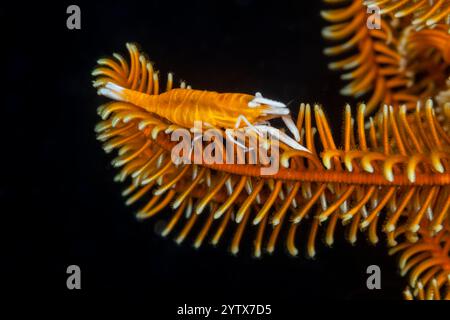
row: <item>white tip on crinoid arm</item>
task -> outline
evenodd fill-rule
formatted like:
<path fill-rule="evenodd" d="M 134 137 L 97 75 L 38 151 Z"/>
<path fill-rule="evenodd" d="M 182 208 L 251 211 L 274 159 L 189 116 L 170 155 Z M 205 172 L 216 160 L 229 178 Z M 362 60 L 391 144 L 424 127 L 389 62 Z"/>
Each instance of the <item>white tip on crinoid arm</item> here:
<path fill-rule="evenodd" d="M 102 95 L 111 99 L 119 101 L 125 101 L 124 97 L 122 93 L 124 89 L 124 88 L 115 84 L 111 82 L 108 82 L 105 86 L 101 88 L 97 91 L 98 95 Z"/>

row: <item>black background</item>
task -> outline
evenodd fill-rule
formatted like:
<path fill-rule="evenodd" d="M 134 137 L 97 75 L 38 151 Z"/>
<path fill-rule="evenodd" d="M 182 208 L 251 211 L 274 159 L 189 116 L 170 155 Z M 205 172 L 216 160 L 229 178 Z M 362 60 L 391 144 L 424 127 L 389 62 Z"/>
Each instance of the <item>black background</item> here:
<path fill-rule="evenodd" d="M 341 112 L 345 102 L 355 102 L 338 94 L 343 85 L 338 75 L 327 70 L 330 60 L 321 53 L 326 44 L 321 37 L 321 28 L 325 25 L 319 14 L 325 5 L 319 1 L 272 1 L 233 0 L 224 2 L 214 1 L 113 1 L 73 2 L 81 7 L 81 30 L 67 30 L 66 23 L 68 3 L 4 4 L 0 14 L 4 58 L 2 66 L 5 83 L 2 90 L 3 161 L 7 160 L 2 174 L 5 185 L 1 188 L 3 242 L 8 258 L 2 262 L 6 269 L 3 283 L 11 284 L 10 289 L 19 294 L 38 292 L 38 296 L 97 299 L 106 295 L 143 299 L 148 307 L 161 307 L 170 302 L 169 315 L 177 304 L 190 303 L 255 303 L 291 306 L 308 300 L 327 299 L 399 299 L 407 282 L 397 274 L 395 258 L 388 256 L 384 242 L 373 248 L 362 236 L 354 247 L 344 241 L 341 232 L 332 250 L 319 243 L 318 256 L 314 261 L 304 257 L 305 246 L 299 246 L 303 253 L 297 258 L 291 258 L 281 248 L 273 255 L 257 259 L 251 258 L 248 250 L 234 258 L 223 245 L 215 249 L 207 245 L 196 251 L 189 241 L 180 246 L 154 233 L 155 221 L 137 222 L 132 209 L 125 206 L 120 195 L 123 186 L 112 182 L 115 171 L 110 164 L 111 157 L 105 154 L 96 140 L 93 128 L 98 119 L 96 108 L 102 100 L 91 86 L 91 72 L 98 58 L 117 52 L 125 52 L 125 42 L 137 41 L 163 74 L 170 71 L 196 88 L 227 92 L 262 93 L 266 96 L 287 102 L 295 116 L 299 102 L 319 102 L 324 105 L 336 133 L 340 134 Z M 82 290 L 77 292 L 66 290 L 66 267 L 72 264 L 80 265 L 82 272 Z M 380 265 L 382 272 L 382 289 L 371 291 L 366 288 L 366 267 L 372 264 Z"/>

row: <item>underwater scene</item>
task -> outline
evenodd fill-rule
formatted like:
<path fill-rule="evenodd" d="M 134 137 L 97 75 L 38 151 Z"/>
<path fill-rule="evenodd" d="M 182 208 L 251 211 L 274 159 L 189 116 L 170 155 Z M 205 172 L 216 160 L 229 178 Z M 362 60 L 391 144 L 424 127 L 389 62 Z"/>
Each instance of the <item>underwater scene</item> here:
<path fill-rule="evenodd" d="M 5 135 L 7 156 L 13 163 L 5 171 L 0 196 L 7 209 L 11 245 L 6 251 L 14 257 L 6 261 L 12 295 L 44 289 L 45 296 L 62 298 L 67 303 L 111 297 L 135 301 L 149 310 L 149 318 L 200 319 L 214 317 L 267 319 L 301 315 L 301 303 L 319 301 L 355 301 L 450 300 L 450 0 L 201 1 L 149 1 L 83 1 L 53 4 L 4 4 L 0 18 L 3 25 L 8 83 L 5 95 Z"/>

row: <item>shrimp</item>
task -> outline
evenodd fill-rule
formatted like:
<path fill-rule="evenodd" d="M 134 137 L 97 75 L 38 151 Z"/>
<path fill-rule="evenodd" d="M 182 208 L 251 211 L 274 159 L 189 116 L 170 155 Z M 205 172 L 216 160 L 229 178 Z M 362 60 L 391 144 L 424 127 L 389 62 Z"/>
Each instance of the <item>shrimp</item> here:
<path fill-rule="evenodd" d="M 310 152 L 308 149 L 299 144 L 300 134 L 290 115 L 290 111 L 284 103 L 266 98 L 259 93 L 252 95 L 237 93 L 225 93 L 179 88 L 175 88 L 157 95 L 152 95 L 125 88 L 112 82 L 108 82 L 98 89 L 98 94 L 115 100 L 132 104 L 160 117 L 176 125 L 193 129 L 195 121 L 200 121 L 213 128 L 224 128 L 227 136 L 241 147 L 246 148 L 233 138 L 231 134 L 232 131 L 242 129 L 246 131 L 254 131 L 260 136 L 266 134 L 281 141 L 292 148 Z M 268 121 L 278 117 L 282 119 L 294 137 L 293 139 L 279 129 L 272 127 Z"/>

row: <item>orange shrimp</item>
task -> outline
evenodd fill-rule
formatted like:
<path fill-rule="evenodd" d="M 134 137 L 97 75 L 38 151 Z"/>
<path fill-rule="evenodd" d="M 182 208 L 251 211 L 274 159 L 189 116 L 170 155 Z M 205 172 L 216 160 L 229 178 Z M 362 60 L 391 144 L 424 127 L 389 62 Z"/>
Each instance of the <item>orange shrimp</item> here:
<path fill-rule="evenodd" d="M 199 121 L 208 127 L 215 128 L 224 128 L 227 135 L 231 140 L 240 145 L 231 135 L 231 131 L 240 129 L 253 131 L 262 136 L 263 133 L 275 138 L 295 149 L 309 152 L 309 150 L 298 143 L 300 136 L 299 132 L 290 115 L 290 111 L 284 103 L 265 98 L 259 93 L 252 95 L 237 93 L 222 93 L 181 88 L 172 89 L 160 94 L 151 95 L 136 90 L 128 89 L 109 81 L 101 86 L 98 90 L 98 94 L 115 100 L 133 104 L 176 125 L 187 128 L 193 128 L 195 121 Z M 276 128 L 272 127 L 268 120 L 280 117 L 294 136 L 295 140 Z"/>

